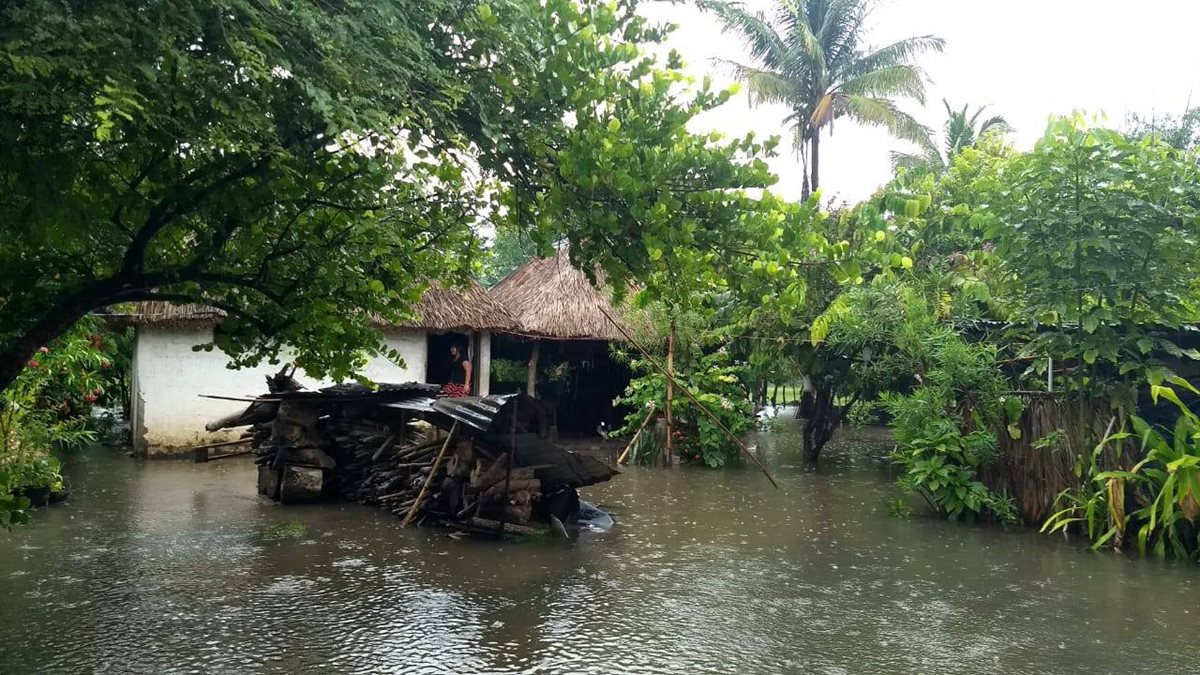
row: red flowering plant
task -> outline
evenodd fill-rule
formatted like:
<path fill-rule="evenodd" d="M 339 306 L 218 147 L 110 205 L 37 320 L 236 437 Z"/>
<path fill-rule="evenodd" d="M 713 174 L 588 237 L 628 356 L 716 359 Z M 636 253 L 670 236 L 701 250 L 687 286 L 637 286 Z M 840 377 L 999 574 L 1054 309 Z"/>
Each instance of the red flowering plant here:
<path fill-rule="evenodd" d="M 13 488 L 34 487 L 62 488 L 58 461 L 51 456 L 51 449 L 84 446 L 96 439 L 96 432 L 88 428 L 90 409 L 103 393 L 108 370 L 112 367 L 112 358 L 103 351 L 102 326 L 97 319 L 86 319 L 51 344 L 39 349 L 13 383 L 0 394 L 0 527 L 23 522 L 28 503 L 23 497 L 13 496 Z"/>

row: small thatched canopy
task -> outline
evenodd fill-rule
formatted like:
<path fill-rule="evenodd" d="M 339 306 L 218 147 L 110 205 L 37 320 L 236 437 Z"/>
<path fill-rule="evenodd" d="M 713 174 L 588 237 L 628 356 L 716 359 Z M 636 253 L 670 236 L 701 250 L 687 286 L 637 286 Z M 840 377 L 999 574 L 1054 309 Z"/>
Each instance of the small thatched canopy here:
<path fill-rule="evenodd" d="M 601 282 L 599 288 L 590 282 L 585 273 L 570 263 L 567 246 L 561 246 L 553 257 L 532 259 L 501 280 L 490 292 L 491 296 L 506 308 L 519 325 L 521 332 L 528 335 L 556 339 L 623 340 L 623 336 L 600 308 L 627 326 L 627 312 L 614 308 L 610 294 Z"/>
<path fill-rule="evenodd" d="M 509 312 L 480 285 L 473 281 L 464 289 L 446 288 L 435 284 L 423 295 L 416 308 L 420 320 L 403 324 L 402 327 L 440 331 L 465 330 L 512 332 L 519 327 Z M 140 325 L 153 325 L 216 324 L 226 315 L 222 310 L 198 304 L 173 304 L 164 300 L 133 303 L 133 309 L 120 315 L 117 319 L 122 323 Z"/>
<path fill-rule="evenodd" d="M 434 284 L 426 291 L 417 305 L 416 312 L 422 319 L 414 323 L 412 327 L 438 331 L 467 330 L 511 332 L 518 329 L 519 324 L 507 309 L 497 301 L 477 282 L 472 280 L 467 287 L 461 289 L 447 288 Z"/>

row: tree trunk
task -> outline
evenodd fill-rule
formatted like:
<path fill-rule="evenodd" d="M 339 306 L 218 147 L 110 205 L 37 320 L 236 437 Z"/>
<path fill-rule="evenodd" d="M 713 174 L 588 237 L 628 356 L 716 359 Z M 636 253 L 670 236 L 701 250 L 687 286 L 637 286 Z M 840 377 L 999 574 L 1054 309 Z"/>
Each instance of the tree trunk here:
<path fill-rule="evenodd" d="M 676 338 L 676 322 L 672 318 L 668 340 L 666 389 L 665 402 L 666 435 L 665 452 L 666 466 L 671 465 L 674 452 L 673 423 L 673 400 L 674 358 Z"/>
<path fill-rule="evenodd" d="M 840 420 L 834 405 L 834 390 L 832 383 L 816 382 L 812 398 L 812 413 L 806 417 L 803 432 L 803 460 L 806 467 L 815 468 L 824 445 L 830 440 Z"/>
<path fill-rule="evenodd" d="M 819 155 L 819 131 L 814 134 L 811 143 L 811 176 L 809 181 L 810 195 L 818 190 L 819 186 L 819 168 L 820 164 Z"/>

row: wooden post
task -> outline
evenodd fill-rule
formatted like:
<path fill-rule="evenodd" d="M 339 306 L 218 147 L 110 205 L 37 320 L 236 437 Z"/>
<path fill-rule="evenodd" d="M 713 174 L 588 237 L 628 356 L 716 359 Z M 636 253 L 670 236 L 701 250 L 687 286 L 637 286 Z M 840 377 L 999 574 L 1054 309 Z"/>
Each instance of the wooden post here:
<path fill-rule="evenodd" d="M 408 527 L 419 511 L 424 502 L 430 487 L 441 466 L 447 450 L 455 436 L 458 424 L 456 420 L 446 438 L 425 482 L 408 512 L 404 520 L 401 525 L 402 529 Z"/>
<path fill-rule="evenodd" d="M 517 408 L 520 398 L 516 397 L 512 400 L 513 408 L 510 432 L 510 452 L 506 466 L 503 491 L 500 502 L 501 506 L 500 518 L 496 533 L 497 538 L 503 537 L 507 519 L 507 512 L 510 495 L 510 490 L 512 469 L 517 460 L 516 433 L 517 417 Z M 530 361 L 536 365 L 537 351 L 535 347 L 534 358 Z M 482 500 L 483 494 L 479 498 Z"/>
<path fill-rule="evenodd" d="M 673 407 L 674 357 L 676 338 L 676 321 L 672 318 L 668 340 L 665 410 L 666 429 L 665 460 L 667 467 L 672 463 L 673 455 Z"/>
<path fill-rule="evenodd" d="M 644 429 L 656 412 L 655 404 L 651 403 L 646 417 L 637 430 L 634 436 L 617 460 L 617 464 L 624 464 L 627 460 L 628 456 L 640 437 Z"/>
<path fill-rule="evenodd" d="M 528 363 L 527 384 L 527 395 L 531 397 L 536 397 L 536 378 L 540 348 L 540 340 L 535 340 L 532 349 L 530 359 Z"/>

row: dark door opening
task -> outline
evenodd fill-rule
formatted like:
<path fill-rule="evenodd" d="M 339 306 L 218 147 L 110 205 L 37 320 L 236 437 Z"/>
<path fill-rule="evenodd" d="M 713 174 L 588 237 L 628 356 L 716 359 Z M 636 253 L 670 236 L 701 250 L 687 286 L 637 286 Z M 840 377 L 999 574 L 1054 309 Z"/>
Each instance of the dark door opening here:
<path fill-rule="evenodd" d="M 426 382 L 443 385 L 449 381 L 451 362 L 450 346 L 457 346 L 461 355 L 473 364 L 471 393 L 479 391 L 476 385 L 478 369 L 475 359 L 475 351 L 472 347 L 472 340 L 465 334 L 452 332 L 437 334 L 430 333 L 427 337 Z"/>

